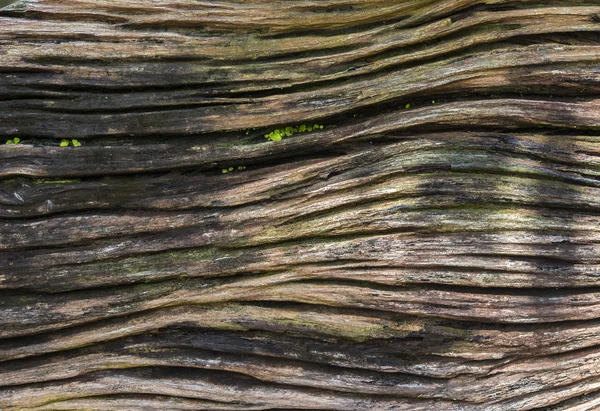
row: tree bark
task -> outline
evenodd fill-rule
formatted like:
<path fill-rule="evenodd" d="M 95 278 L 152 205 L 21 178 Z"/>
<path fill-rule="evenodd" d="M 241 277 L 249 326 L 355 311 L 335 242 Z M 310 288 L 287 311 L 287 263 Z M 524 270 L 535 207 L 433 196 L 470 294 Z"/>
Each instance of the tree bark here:
<path fill-rule="evenodd" d="M 222 0 L 22 0 L 0 10 L 0 135 L 11 144 L 0 145 L 0 410 L 452 410 L 456 411 L 591 410 L 600 408 L 600 93 L 600 7 L 589 1 L 427 0 Z"/>

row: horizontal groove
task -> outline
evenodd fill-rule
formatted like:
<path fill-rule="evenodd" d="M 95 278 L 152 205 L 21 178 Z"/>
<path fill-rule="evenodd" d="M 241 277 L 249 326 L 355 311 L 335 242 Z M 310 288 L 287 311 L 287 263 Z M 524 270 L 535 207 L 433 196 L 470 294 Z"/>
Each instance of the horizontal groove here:
<path fill-rule="evenodd" d="M 136 113 L 167 113 L 171 111 L 188 110 L 203 107 L 211 107 L 226 106 L 234 104 L 244 103 L 243 101 L 221 102 L 210 102 L 206 102 L 190 103 L 163 105 L 155 107 L 128 107 L 125 111 L 121 108 L 111 108 L 69 109 L 60 108 L 60 109 L 49 107 L 40 107 L 36 109 L 42 113 L 46 112 L 51 113 L 80 114 L 113 114 Z"/>
<path fill-rule="evenodd" d="M 445 379 L 419 376 L 401 373 L 388 373 L 352 369 L 303 361 L 279 358 L 275 359 L 258 355 L 241 355 L 226 353 L 216 353 L 200 349 L 188 348 L 133 347 L 115 352 L 114 356 L 90 349 L 83 353 L 73 352 L 68 362 L 75 368 L 71 371 L 60 373 L 51 371 L 50 366 L 61 362 L 61 356 L 47 355 L 34 358 L 45 375 L 26 377 L 25 372 L 32 362 L 20 360 L 2 363 L 5 375 L 17 377 L 21 374 L 25 374 L 18 380 L 9 381 L 1 386 L 17 389 L 32 383 L 54 382 L 71 378 L 84 378 L 95 372 L 117 372 L 121 369 L 152 368 L 153 372 L 163 369 L 186 369 L 211 370 L 231 373 L 232 378 L 254 378 L 258 382 L 271 383 L 328 390 L 338 392 L 351 392 L 376 395 L 402 395 L 415 397 L 425 393 L 441 383 Z M 342 381 L 334 386 L 329 386 L 323 381 L 319 381 L 317 377 L 326 378 L 338 378 Z M 295 376 L 288 375 L 290 368 L 299 373 Z M 130 362 L 129 366 L 120 365 L 125 361 Z M 169 354 L 173 358 L 165 358 L 164 354 Z M 244 361 L 249 362 L 244 370 Z M 421 389 L 412 387 L 422 385 Z M 265 367 L 265 373 L 259 368 Z M 284 371 L 278 372 L 280 366 Z M 270 369 L 271 375 L 267 374 Z"/>
<path fill-rule="evenodd" d="M 94 323 L 102 320 L 133 315 L 146 315 L 153 310 L 168 306 L 182 307 L 200 305 L 209 307 L 215 304 L 255 301 L 276 301 L 284 306 L 288 302 L 297 302 L 329 306 L 395 313 L 399 315 L 437 316 L 454 320 L 468 320 L 486 323 L 547 323 L 560 324 L 575 320 L 595 320 L 594 311 L 600 304 L 597 288 L 579 289 L 564 289 L 558 292 L 547 289 L 516 289 L 509 292 L 505 289 L 493 289 L 440 285 L 425 287 L 395 287 L 350 280 L 306 281 L 275 283 L 266 287 L 262 283 L 254 284 L 249 280 L 243 291 L 239 291 L 240 284 L 232 281 L 213 281 L 207 282 L 190 281 L 173 283 L 155 290 L 146 285 L 139 287 L 121 287 L 119 302 L 115 301 L 112 293 L 94 291 L 92 302 L 86 301 L 81 292 L 72 292 L 69 296 L 69 304 L 79 304 L 86 312 L 85 317 L 68 309 L 62 296 L 54 295 L 34 300 L 21 293 L 5 298 L 9 316 L 4 322 L 7 327 L 14 327 L 3 334 L 2 338 L 9 338 L 46 333 L 53 330 Z M 15 325 L 25 314 L 27 304 L 45 304 L 51 311 L 63 311 L 61 315 L 53 314 L 37 322 L 28 321 L 20 326 Z M 342 293 L 339 297 L 322 294 L 325 288 Z M 218 298 L 219 294 L 228 291 L 235 294 L 227 298 Z M 516 313 L 510 318 L 502 317 L 501 312 Z M 491 314 L 494 299 L 498 313 Z M 183 286 L 190 287 L 185 294 L 180 293 Z M 16 300 L 25 300 L 18 305 L 9 305 Z M 145 301 L 140 301 L 139 292 L 144 293 Z M 354 297 L 348 299 L 344 294 L 352 292 Z M 575 305 L 566 309 L 559 303 Z M 490 303 L 485 303 L 484 296 L 490 296 Z M 305 293 L 299 293 L 298 287 L 304 287 Z M 428 303 L 427 298 L 438 298 Z M 455 294 L 454 299 L 450 299 L 450 294 Z M 586 306 L 591 312 L 584 312 Z"/>
<path fill-rule="evenodd" d="M 0 409 L 190 410 L 309 409 L 328 411 L 535 410 L 595 406 L 600 385 L 600 148 L 600 73 L 594 67 L 598 63 L 600 6 L 591 0 L 473 0 L 333 0 L 327 3 L 272 1 L 267 8 L 259 1 L 224 0 L 220 3 L 155 0 L 152 6 L 124 2 L 39 0 L 0 11 L 6 26 L 0 32 L 7 59 L 0 61 L 0 133 L 22 144 L 0 148 L 0 375 Z M 263 139 L 266 132 L 302 124 L 324 124 L 323 131 L 295 134 L 276 143 Z M 62 138 L 79 139 L 81 148 L 58 148 Z M 248 169 L 222 173 L 241 165 Z"/>
<path fill-rule="evenodd" d="M 89 409 L 107 411 L 112 411 L 116 407 L 120 409 L 125 406 L 128 411 L 163 411 L 167 409 L 170 411 L 195 411 L 199 410 L 208 411 L 249 411 L 248 405 L 242 403 L 236 404 L 229 402 L 222 402 L 203 399 L 194 399 L 183 396 L 161 394 L 137 393 L 130 394 L 114 394 L 86 395 L 81 397 L 50 402 L 43 406 L 44 411 L 71 411 Z M 339 411 L 334 409 L 324 409 L 323 408 L 308 410 L 302 409 L 302 411 Z M 272 409 L 272 411 L 290 411 L 283 409 Z"/>
<path fill-rule="evenodd" d="M 119 147 L 112 146 L 104 153 L 96 153 L 102 158 L 112 155 L 126 156 L 132 159 L 125 165 L 121 165 L 116 169 L 111 169 L 111 174 L 121 174 L 125 177 L 128 173 L 139 174 L 170 170 L 193 170 L 204 171 L 209 175 L 215 171 L 206 168 L 215 160 L 198 153 L 194 160 L 181 164 L 179 157 L 169 159 L 162 164 L 155 162 L 151 165 L 142 157 L 145 150 L 170 148 L 194 156 L 190 152 L 197 143 L 189 139 L 179 139 L 173 144 L 169 140 L 155 141 L 146 138 L 146 144 L 136 146 L 135 141 L 125 141 L 127 145 Z M 581 149 L 573 154 L 572 160 L 564 156 L 558 157 L 540 151 L 535 148 L 526 148 L 519 145 L 521 141 L 526 142 L 521 136 L 530 134 L 540 136 L 540 129 L 521 129 L 520 134 L 516 134 L 514 130 L 507 132 L 496 130 L 487 130 L 475 127 L 466 137 L 481 138 L 480 148 L 485 150 L 485 138 L 491 143 L 498 144 L 502 141 L 514 141 L 513 146 L 493 148 L 490 153 L 509 154 L 517 158 L 524 156 L 533 160 L 546 162 L 546 166 L 579 165 L 584 171 L 586 166 L 593 170 L 591 163 L 579 163 L 577 159 L 581 154 L 596 155 L 600 158 L 600 153 L 590 152 Z M 225 149 L 215 152 L 221 162 L 239 162 L 241 157 L 246 157 L 244 161 L 255 168 L 263 168 L 279 164 L 285 164 L 302 159 L 317 159 L 320 154 L 307 146 L 305 154 L 292 156 L 284 152 L 277 152 L 278 156 L 269 158 L 269 150 L 273 150 L 270 145 L 248 144 L 237 148 Z M 376 135 L 364 137 L 371 139 L 371 145 L 360 147 L 357 140 L 329 148 L 330 154 L 341 153 L 357 153 L 360 149 L 368 152 L 374 149 L 373 143 L 377 143 L 377 147 L 394 144 L 398 144 L 398 140 L 404 138 L 404 143 L 420 139 L 424 141 L 447 140 L 449 136 L 455 136 L 457 144 L 463 143 L 460 132 L 456 127 L 448 126 L 446 134 L 429 130 L 396 132 L 391 131 L 382 136 Z M 8 162 L 11 157 L 10 152 L 5 152 L 7 167 L 2 174 L 6 177 L 18 175 L 24 175 L 56 178 L 65 177 L 65 174 L 82 178 L 98 178 L 108 175 L 106 171 L 87 177 L 82 174 L 84 170 L 79 162 L 63 170 L 57 165 L 40 167 L 33 162 L 25 169 L 14 171 L 15 166 Z M 553 130 L 546 129 L 542 132 L 547 135 L 548 144 L 560 137 L 568 137 L 573 131 L 558 128 Z M 96 140 L 92 140 L 90 148 L 98 151 L 101 146 L 94 146 Z M 414 151 L 433 151 L 437 148 L 428 148 L 426 144 L 424 149 L 418 149 Z M 336 124 L 344 119 L 339 118 L 324 122 Z M 131 171 L 132 167 L 142 168 L 144 171 Z M 41 151 L 38 155 L 43 159 L 47 154 Z M 42 147 L 34 146 L 31 150 L 42 150 Z M 26 137 L 22 137 L 24 144 L 29 144 Z M 591 135 L 596 134 L 586 129 L 586 134 Z M 552 147 L 552 149 L 561 148 L 559 145 Z M 202 139 L 211 139 L 210 135 Z M 476 144 L 472 149 L 478 149 Z M 220 136 L 213 136 L 218 140 Z M 582 134 L 579 130 L 578 135 Z"/>
<path fill-rule="evenodd" d="M 455 293 L 481 295 L 520 297 L 518 296 L 546 297 L 550 299 L 557 297 L 575 296 L 586 294 L 595 294 L 600 293 L 600 284 L 596 287 L 576 288 L 562 288 L 559 290 L 533 287 L 526 289 L 521 289 L 493 287 L 482 288 L 484 287 L 465 286 L 442 284 L 437 284 L 397 286 L 387 286 L 383 284 L 375 283 L 368 280 L 353 280 L 327 279 L 323 280 L 313 279 L 299 280 L 295 282 L 310 285 L 338 285 L 371 289 L 371 290 L 384 292 L 415 291 L 441 291 Z"/>
<path fill-rule="evenodd" d="M 236 94 L 227 94 L 227 89 L 233 85 L 241 85 L 245 84 L 250 85 L 263 83 L 268 84 L 272 81 L 266 80 L 234 80 L 226 82 L 202 82 L 192 83 L 188 82 L 181 84 L 169 84 L 161 85 L 157 84 L 147 85 L 129 85 L 125 86 L 111 85 L 92 85 L 36 84 L 26 84 L 26 90 L 33 90 L 70 93 L 77 92 L 94 95 L 95 94 L 102 95 L 140 93 L 162 92 L 175 91 L 195 91 L 193 92 L 206 91 L 206 96 L 212 96 L 217 93 L 221 96 L 228 97 L 236 97 Z"/>
<path fill-rule="evenodd" d="M 414 272 L 415 279 L 407 278 L 401 281 L 391 278 L 386 282 L 381 279 L 363 280 L 365 284 L 397 290 L 419 287 L 435 290 L 449 287 L 456 292 L 467 286 L 459 275 L 473 275 L 475 280 L 478 274 L 496 275 L 504 277 L 530 277 L 530 283 L 507 284 L 503 286 L 493 285 L 491 278 L 472 287 L 479 293 L 503 293 L 515 295 L 540 292 L 546 293 L 555 288 L 554 283 L 563 283 L 563 289 L 571 294 L 595 290 L 589 283 L 593 281 L 593 271 L 586 282 L 581 279 L 569 281 L 569 270 L 580 271 L 582 266 L 581 260 L 555 255 L 535 256 L 508 252 L 503 249 L 504 244 L 483 244 L 482 247 L 491 249 L 487 253 L 467 252 L 451 252 L 447 256 L 465 260 L 461 263 L 442 259 L 432 262 L 399 261 L 397 266 L 377 263 L 367 259 L 338 259 L 329 261 L 304 263 L 315 270 L 324 271 L 331 265 L 334 274 L 325 277 L 322 281 L 337 284 L 355 282 L 352 272 L 364 273 L 368 271 L 393 273 L 397 269 Z M 278 269 L 244 269 L 244 263 L 259 262 L 268 253 L 269 248 L 259 248 L 253 257 L 249 249 L 243 254 L 228 254 L 225 250 L 206 248 L 188 249 L 202 254 L 202 249 L 208 255 L 201 260 L 209 266 L 211 252 L 213 259 L 230 260 L 229 267 L 230 272 L 224 272 L 215 267 L 213 272 L 182 274 L 182 269 L 169 271 L 167 267 L 154 267 L 163 274 L 154 276 L 106 277 L 101 273 L 96 280 L 83 285 L 79 281 L 69 282 L 68 277 L 53 282 L 43 276 L 31 278 L 31 274 L 36 272 L 36 267 L 26 267 L 5 276 L 3 285 L 0 289 L 0 295 L 26 297 L 72 295 L 83 292 L 118 292 L 120 287 L 159 285 L 188 281 L 206 281 L 207 285 L 215 281 L 231 284 L 262 278 L 268 283 L 280 277 L 285 278 L 285 283 L 318 282 L 316 277 L 303 273 L 302 260 L 292 261 Z M 163 255 L 170 257 L 171 264 L 179 263 L 184 267 L 191 268 L 190 256 L 183 254 L 179 261 L 171 256 L 173 250 L 144 253 L 136 258 L 128 255 L 122 257 L 84 263 L 72 263 L 73 267 L 89 266 L 88 271 L 96 266 L 101 271 L 106 264 L 113 265 L 130 260 L 138 260 L 152 256 L 156 259 Z M 519 267 L 480 267 L 486 259 L 496 262 L 500 260 L 509 263 L 528 263 L 529 270 Z M 541 244 L 519 244 L 522 252 L 538 249 L 542 250 L 557 247 L 555 243 Z M 419 279 L 418 274 L 437 270 L 446 274 L 437 280 L 433 278 Z M 71 264 L 45 266 L 45 270 L 67 270 Z M 426 256 L 428 251 L 446 252 L 447 245 L 414 254 Z M 553 275 L 546 280 L 550 284 L 544 285 L 541 279 L 535 282 L 535 275 Z M 28 279 L 28 284 L 11 285 L 20 276 Z M 458 276 L 454 283 L 446 277 L 452 273 Z M 151 267 L 139 268 L 140 273 L 147 273 Z M 599 268 L 600 264 L 588 263 L 590 268 Z M 176 249 L 177 253 L 184 253 L 187 249 Z M 342 264 L 355 264 L 344 268 Z M 572 244 L 584 248 L 583 244 Z M 477 262 L 470 261 L 473 256 Z M 499 249 L 493 253 L 494 247 Z"/>
<path fill-rule="evenodd" d="M 348 33 L 348 27 L 338 29 L 321 29 L 316 33 L 310 30 L 300 31 L 296 31 L 288 33 L 284 32 L 275 34 L 263 33 L 261 34 L 261 38 L 266 40 L 270 39 L 275 40 L 279 40 L 296 37 L 297 35 L 308 34 L 318 34 L 319 36 L 328 37 L 343 35 Z M 376 22 L 358 25 L 352 27 L 352 32 L 366 32 L 381 27 L 382 23 L 381 21 L 376 21 Z M 405 20 L 409 16 L 402 16 L 390 19 L 385 19 L 385 24 L 393 26 Z M 318 5 L 315 7 L 324 7 Z"/>
<path fill-rule="evenodd" d="M 135 327 L 126 327 L 121 318 L 104 320 L 96 323 L 73 327 L 65 330 L 54 330 L 42 335 L 37 335 L 0 340 L 0 346 L 4 349 L 0 361 L 12 360 L 20 358 L 28 358 L 46 353 L 58 352 L 99 343 L 137 335 L 135 338 L 141 338 L 145 335 L 149 337 L 154 334 L 143 334 L 152 330 L 163 329 L 167 324 L 161 323 L 149 328 L 145 326 L 141 329 L 142 321 L 149 321 L 150 317 L 140 315 L 127 318 L 137 318 Z M 551 331 L 555 333 L 559 332 L 555 324 L 508 324 L 500 325 L 476 323 L 461 321 L 464 326 L 471 330 L 478 329 L 488 330 L 497 329 L 506 332 L 541 333 Z M 585 329 L 591 327 L 598 327 L 598 320 L 590 320 L 586 321 L 574 321 L 562 324 L 565 326 Z M 186 325 L 187 318 L 184 314 L 179 320 L 175 317 L 170 316 L 172 324 Z M 177 342 L 190 341 L 210 341 L 203 338 L 199 339 L 175 338 Z M 258 331 L 237 331 L 235 335 L 241 335 L 248 332 L 252 335 Z M 316 333 L 309 338 L 315 338 L 312 343 L 317 344 L 319 337 Z M 293 354 L 283 351 L 284 357 L 295 358 Z M 109 332 L 110 328 L 106 328 L 104 332 L 97 326 L 111 327 L 115 331 Z M 585 341 L 581 339 L 578 343 L 580 347 L 586 347 Z M 557 350 L 553 349 L 549 352 L 564 352 L 566 347 Z M 205 346 L 209 349 L 214 350 L 216 346 Z M 261 339 L 266 343 L 271 338 Z M 248 347 L 252 347 L 252 343 L 248 341 Z M 381 340 L 372 340 L 379 341 L 377 345 L 381 346 Z M 521 347 L 522 351 L 530 348 Z M 285 337 L 281 336 L 282 341 L 285 341 Z M 218 333 L 227 331 L 214 331 Z M 309 306 L 309 310 L 315 310 Z M 562 347 L 558 343 L 557 348 Z M 129 331 L 125 334 L 123 330 Z M 377 311 L 372 313 L 377 315 Z"/>
<path fill-rule="evenodd" d="M 494 234 L 512 231 L 506 228 L 482 227 L 469 229 L 469 226 L 457 226 L 452 230 L 444 229 L 444 227 L 420 228 L 403 227 L 371 230 L 350 230 L 346 232 L 326 234 L 318 232 L 309 232 L 293 236 L 280 236 L 269 239 L 263 238 L 247 238 L 245 242 L 240 238 L 231 237 L 220 240 L 206 241 L 198 239 L 174 245 L 170 242 L 162 247 L 155 244 L 160 240 L 166 241 L 177 236 L 197 236 L 202 226 L 191 226 L 178 229 L 166 229 L 162 231 L 141 232 L 133 236 L 129 235 L 95 239 L 81 242 L 79 247 L 75 248 L 69 243 L 27 249 L 19 248 L 3 252 L 8 259 L 11 255 L 19 259 L 8 264 L 12 270 L 26 267 L 33 269 L 40 266 L 31 262 L 27 263 L 27 258 L 35 255 L 56 253 L 62 251 L 70 253 L 76 251 L 85 252 L 111 248 L 114 244 L 113 239 L 118 239 L 123 243 L 130 243 L 138 247 L 127 252 L 119 251 L 112 253 L 105 253 L 101 258 L 91 259 L 85 256 L 75 262 L 64 259 L 60 265 L 77 264 L 113 260 L 128 257 L 148 255 L 164 252 L 177 252 L 204 247 L 218 247 L 224 251 L 244 252 L 271 246 L 282 248 L 296 245 L 325 244 L 332 242 L 378 238 L 400 234 L 425 235 L 448 233 L 467 233 L 471 234 L 484 233 Z M 228 230 L 217 223 L 208 221 L 204 224 L 219 230 Z M 568 238 L 569 234 L 573 230 L 566 226 L 562 230 L 554 231 Z M 560 210 L 569 211 L 568 207 L 553 209 L 545 206 L 544 217 L 550 210 Z M 436 210 L 436 207 L 425 207 L 419 211 Z M 513 231 L 527 231 L 529 227 L 513 229 Z M 540 230 L 540 227 L 532 226 L 529 230 Z M 548 228 L 543 228 L 544 231 L 552 231 Z M 0 264 L 7 269 L 8 265 Z"/>

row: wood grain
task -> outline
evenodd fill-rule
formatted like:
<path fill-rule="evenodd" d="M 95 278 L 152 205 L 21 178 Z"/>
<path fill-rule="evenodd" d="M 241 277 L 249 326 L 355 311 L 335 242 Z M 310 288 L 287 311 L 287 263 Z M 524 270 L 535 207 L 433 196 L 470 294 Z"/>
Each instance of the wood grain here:
<path fill-rule="evenodd" d="M 0 145 L 0 410 L 391 410 L 422 411 L 593 410 L 600 406 L 600 85 L 600 6 L 588 1 L 428 0 L 224 1 L 164 0 L 22 0 L 0 10 L 0 137 L 21 143 Z M 277 128 L 324 125 L 271 142 L 263 137 Z M 81 146 L 60 147 L 63 139 L 79 139 Z"/>

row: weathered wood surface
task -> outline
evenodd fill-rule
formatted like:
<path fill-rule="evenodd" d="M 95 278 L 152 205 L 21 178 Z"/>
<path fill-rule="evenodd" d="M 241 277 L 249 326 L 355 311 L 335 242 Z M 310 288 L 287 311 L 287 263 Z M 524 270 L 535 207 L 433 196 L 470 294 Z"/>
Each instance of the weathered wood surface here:
<path fill-rule="evenodd" d="M 600 406 L 600 4 L 594 1 L 420 0 L 239 1 L 145 0 L 27 0 L 0 10 L 0 137 L 21 139 L 21 144 L 0 146 L 0 410 L 491 410 L 599 410 Z M 326 127 L 269 142 L 262 135 L 281 126 L 319 123 Z M 82 147 L 59 147 L 61 139 L 80 139 Z M 222 174 L 222 169 L 244 165 L 246 170 Z"/>

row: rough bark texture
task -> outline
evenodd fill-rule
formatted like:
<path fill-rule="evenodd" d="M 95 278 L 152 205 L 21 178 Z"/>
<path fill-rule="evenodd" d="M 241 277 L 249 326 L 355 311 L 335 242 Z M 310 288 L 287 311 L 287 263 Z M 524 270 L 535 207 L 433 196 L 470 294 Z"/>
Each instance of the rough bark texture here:
<path fill-rule="evenodd" d="M 0 410 L 13 410 L 455 410 L 600 410 L 600 134 L 600 5 L 596 1 L 416 0 L 221 0 L 27 0 L 0 9 L 0 136 L 21 143 L 0 146 Z M 280 141 L 268 141 L 263 135 L 288 126 L 298 128 Z M 78 139 L 82 146 L 59 147 L 62 139 Z"/>

